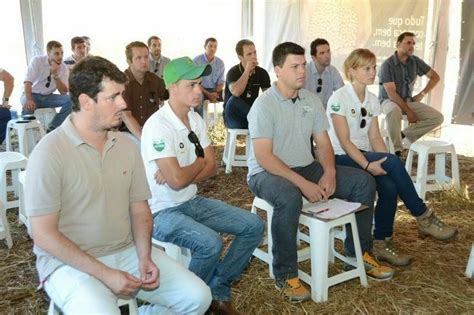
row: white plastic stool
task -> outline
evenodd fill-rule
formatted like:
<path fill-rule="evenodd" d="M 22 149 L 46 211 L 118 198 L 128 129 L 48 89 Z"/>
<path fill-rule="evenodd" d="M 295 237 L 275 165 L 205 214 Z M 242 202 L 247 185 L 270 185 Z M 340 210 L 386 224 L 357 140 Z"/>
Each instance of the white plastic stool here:
<path fill-rule="evenodd" d="M 352 213 L 333 220 L 325 221 L 302 214 L 299 219 L 299 223 L 308 227 L 309 231 L 309 235 L 298 232 L 298 238 L 310 244 L 310 247 L 298 251 L 298 262 L 311 258 L 311 275 L 301 270 L 298 270 L 299 277 L 311 287 L 311 295 L 313 300 L 317 302 L 322 302 L 327 301 L 329 287 L 354 278 L 360 278 L 361 285 L 368 286 L 367 281 L 360 244 L 355 216 L 356 214 Z M 273 278 L 272 264 L 273 260 L 272 250 L 271 221 L 273 213 L 273 207 L 264 200 L 255 196 L 252 207 L 252 212 L 256 214 L 257 208 L 267 211 L 267 236 L 266 241 L 268 248 L 266 252 L 259 248 L 255 248 L 254 255 L 268 264 Z M 334 248 L 334 237 L 338 238 L 336 228 L 347 224 L 351 224 L 353 236 L 353 240 L 356 253 L 356 260 L 346 257 L 339 253 Z M 328 277 L 328 265 L 330 261 L 333 262 L 335 257 L 355 267 L 355 269 L 343 272 L 334 276 Z M 309 257 L 306 255 L 309 249 Z"/>
<path fill-rule="evenodd" d="M 12 140 L 13 130 L 15 130 L 18 137 L 19 152 L 25 156 L 28 157 L 34 147 L 39 141 L 46 134 L 44 129 L 39 121 L 35 120 L 25 123 L 18 123 L 17 120 L 10 120 L 7 125 L 6 140 L 6 151 L 12 151 Z"/>
<path fill-rule="evenodd" d="M 56 108 L 40 108 L 35 110 L 34 115 L 36 119 L 40 122 L 44 130 L 48 130 L 49 125 L 56 115 L 57 113 L 55 109 Z"/>
<path fill-rule="evenodd" d="M 25 200 L 24 188 L 26 176 L 26 170 L 19 172 L 18 178 L 19 182 L 19 212 L 18 216 L 19 224 L 24 224 L 28 227 L 27 220 L 27 219 L 25 207 L 25 203 L 24 198 Z M 29 228 L 28 231 L 30 230 Z"/>
<path fill-rule="evenodd" d="M 223 162 L 226 166 L 225 173 L 232 173 L 232 166 L 247 167 L 247 159 L 250 146 L 250 138 L 248 129 L 227 129 L 226 137 L 226 141 L 224 149 L 223 158 Z M 247 136 L 246 137 L 245 155 L 237 155 L 235 154 L 237 139 L 239 135 Z"/>
<path fill-rule="evenodd" d="M 117 306 L 120 307 L 126 305 L 128 305 L 129 313 L 131 315 L 139 315 L 137 302 L 135 298 L 131 298 L 133 299 L 118 299 L 117 302 Z M 58 309 L 52 300 L 51 301 L 49 306 L 48 315 L 58 315 L 62 313 Z"/>
<path fill-rule="evenodd" d="M 394 145 L 389 133 L 388 128 L 385 117 L 385 115 L 380 115 L 379 118 L 379 124 L 380 128 L 379 128 L 382 138 L 383 139 L 385 143 L 389 153 L 395 154 L 395 152 Z M 403 130 L 410 124 L 406 115 L 403 115 L 402 125 L 401 126 L 401 130 Z M 402 140 L 402 144 L 403 148 L 407 149 L 411 146 L 410 145 L 407 140 L 403 139 Z"/>
<path fill-rule="evenodd" d="M 414 180 L 414 184 L 420 198 L 425 199 L 426 192 L 445 189 L 444 185 L 452 185 L 460 190 L 459 164 L 454 145 L 443 141 L 435 140 L 429 141 L 418 141 L 412 144 L 409 151 L 405 165 L 407 171 L 410 176 L 412 173 L 412 169 L 413 157 L 416 152 L 418 155 L 418 162 L 416 176 L 411 176 Z M 430 154 L 435 154 L 435 170 L 434 174 L 428 174 L 428 163 Z M 451 169 L 452 177 L 448 177 L 446 174 L 446 154 L 451 153 Z M 435 181 L 435 183 L 429 183 L 429 181 Z"/>
<path fill-rule="evenodd" d="M 167 242 L 163 242 L 152 238 L 152 243 L 154 246 L 158 246 L 164 249 L 166 254 L 171 258 L 177 261 L 178 263 L 187 268 L 188 267 L 191 260 L 191 250 L 183 247 L 180 247 L 172 243 Z"/>
<path fill-rule="evenodd" d="M 8 248 L 12 248 L 13 243 L 8 222 L 6 215 L 6 210 L 1 202 L 0 203 L 0 240 L 5 239 L 7 244 Z"/>
<path fill-rule="evenodd" d="M 474 278 L 474 243 L 473 241 L 468 262 L 465 273 L 468 278 Z"/>
<path fill-rule="evenodd" d="M 203 103 L 203 118 L 205 122 L 207 127 L 214 125 L 217 119 L 217 106 L 218 104 L 222 104 L 222 102 L 219 102 L 211 103 L 210 100 L 205 100 Z M 211 122 L 211 121 L 209 117 L 210 116 L 209 109 L 210 104 L 214 105 L 213 106 L 213 114 L 212 125 Z"/>
<path fill-rule="evenodd" d="M 19 207 L 20 200 L 19 202 L 20 187 L 18 179 L 19 172 L 25 169 L 27 164 L 27 159 L 22 154 L 15 152 L 0 152 L 0 198 L 6 210 L 13 208 Z M 7 179 L 7 171 L 11 171 L 11 178 L 12 184 L 8 186 Z M 8 192 L 13 192 L 15 199 L 11 201 L 8 201 Z"/>

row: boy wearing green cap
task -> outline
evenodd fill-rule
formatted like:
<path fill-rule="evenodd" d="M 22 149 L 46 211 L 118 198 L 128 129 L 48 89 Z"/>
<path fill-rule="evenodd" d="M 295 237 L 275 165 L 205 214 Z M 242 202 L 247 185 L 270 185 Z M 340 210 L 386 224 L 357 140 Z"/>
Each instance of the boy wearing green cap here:
<path fill-rule="evenodd" d="M 239 314 L 230 304 L 231 284 L 240 277 L 241 273 L 246 266 L 254 250 L 261 240 L 264 226 L 259 217 L 247 211 L 231 206 L 219 201 L 198 196 L 196 184 L 216 174 L 216 164 L 215 155 L 207 135 L 207 128 L 202 118 L 190 109 L 200 105 L 202 94 L 200 84 L 202 76 L 210 75 L 211 69 L 209 65 L 196 65 L 189 57 L 182 57 L 171 61 L 164 69 L 164 80 L 170 95 L 169 101 L 148 119 L 143 128 L 142 135 L 141 150 L 152 195 L 149 202 L 154 218 L 153 237 L 161 241 L 174 243 L 179 246 L 191 249 L 192 257 L 189 268 L 208 284 L 214 298 L 210 310 L 215 313 Z M 236 235 L 222 262 L 219 260 L 223 246 L 219 233 L 226 233 Z"/>

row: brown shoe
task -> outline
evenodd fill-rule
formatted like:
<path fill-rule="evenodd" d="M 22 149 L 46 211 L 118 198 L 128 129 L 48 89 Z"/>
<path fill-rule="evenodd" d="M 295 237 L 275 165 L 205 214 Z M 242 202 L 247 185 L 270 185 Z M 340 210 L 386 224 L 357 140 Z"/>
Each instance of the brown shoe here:
<path fill-rule="evenodd" d="M 426 210 L 426 212 L 420 216 L 416 218 L 418 225 L 418 230 L 419 234 L 423 235 L 427 235 L 439 240 L 448 240 L 454 237 L 457 233 L 457 229 L 446 225 L 436 216 L 432 210 Z"/>
<path fill-rule="evenodd" d="M 213 300 L 211 304 L 209 309 L 208 314 L 217 315 L 239 315 L 242 313 L 240 313 L 232 307 L 231 302 L 227 301 L 223 301 Z"/>

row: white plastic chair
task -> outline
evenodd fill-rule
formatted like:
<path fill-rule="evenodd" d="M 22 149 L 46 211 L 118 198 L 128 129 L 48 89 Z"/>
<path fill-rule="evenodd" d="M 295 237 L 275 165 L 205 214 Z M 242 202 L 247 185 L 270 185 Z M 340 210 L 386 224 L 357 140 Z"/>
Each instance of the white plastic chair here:
<path fill-rule="evenodd" d="M 0 198 L 6 210 L 13 208 L 19 207 L 20 202 L 19 197 L 20 193 L 19 176 L 19 172 L 26 169 L 27 163 L 27 158 L 21 154 L 16 152 L 0 152 Z M 7 177 L 7 171 L 11 171 L 11 180 L 12 184 L 8 186 Z M 8 192 L 13 192 L 14 196 L 14 200 L 8 201 Z"/>
<path fill-rule="evenodd" d="M 430 141 L 418 141 L 412 144 L 409 151 L 405 165 L 407 171 L 414 181 L 414 184 L 420 198 L 425 199 L 426 192 L 432 191 L 443 190 L 449 185 L 453 185 L 455 188 L 460 189 L 459 165 L 457 155 L 455 151 L 454 145 L 447 142 L 436 140 L 432 140 Z M 428 163 L 430 154 L 435 154 L 435 172 L 432 174 L 428 174 Z M 451 153 L 451 170 L 452 176 L 450 177 L 446 175 L 446 155 Z M 416 173 L 417 174 L 412 176 L 412 169 L 413 159 L 415 154 L 418 154 L 418 163 Z M 433 181 L 435 183 L 429 183 Z"/>
<path fill-rule="evenodd" d="M 223 158 L 223 162 L 226 166 L 225 173 L 232 173 L 232 166 L 243 167 L 247 167 L 247 158 L 251 143 L 248 129 L 227 129 L 226 137 L 226 141 L 224 149 Z M 236 155 L 235 150 L 236 150 L 237 138 L 238 135 L 246 136 L 245 155 Z"/>
<path fill-rule="evenodd" d="M 466 268 L 465 275 L 469 278 L 474 278 L 474 243 L 473 241 L 472 245 L 469 258 L 468 259 L 468 263 Z"/>
<path fill-rule="evenodd" d="M 35 120 L 30 121 L 25 123 L 19 123 L 18 120 L 10 120 L 7 125 L 6 138 L 6 151 L 13 151 L 12 143 L 12 139 L 15 129 L 18 139 L 18 149 L 20 153 L 27 157 L 28 157 L 34 147 L 46 134 L 44 129 L 39 121 Z"/>
<path fill-rule="evenodd" d="M 313 300 L 317 302 L 322 302 L 327 301 L 329 287 L 354 278 L 360 278 L 361 283 L 364 287 L 368 285 L 363 260 L 356 221 L 354 212 L 333 220 L 325 221 L 302 214 L 299 219 L 299 223 L 308 227 L 309 231 L 309 236 L 298 231 L 298 238 L 310 244 L 310 246 L 298 251 L 298 262 L 311 258 L 311 275 L 299 269 L 298 274 L 301 280 L 311 286 L 311 295 Z M 255 196 L 252 207 L 252 213 L 257 213 L 257 208 L 267 212 L 267 235 L 264 241 L 268 245 L 267 252 L 257 247 L 254 252 L 254 255 L 269 265 L 271 277 L 273 277 L 272 265 L 273 259 L 272 250 L 271 221 L 273 213 L 273 207 L 264 200 Z M 339 253 L 334 248 L 334 237 L 341 239 L 340 232 L 337 228 L 346 224 L 350 224 L 352 229 L 354 246 L 356 253 L 356 259 L 346 257 Z M 330 277 L 328 275 L 328 266 L 329 262 L 334 262 L 334 256 L 356 268 Z"/>
<path fill-rule="evenodd" d="M 183 266 L 187 268 L 188 267 L 191 260 L 191 252 L 189 249 L 181 247 L 172 243 L 167 242 L 163 242 L 152 238 L 152 243 L 154 246 L 158 246 L 164 249 L 165 252 L 168 256 L 176 261 Z"/>
<path fill-rule="evenodd" d="M 128 305 L 129 313 L 131 315 L 137 315 L 139 314 L 138 309 L 137 302 L 135 298 L 131 298 L 133 299 L 118 299 L 117 302 L 117 306 L 120 307 L 126 305 Z M 59 310 L 59 308 L 53 303 L 55 302 L 51 300 L 48 311 L 47 315 L 59 315 L 63 313 Z"/>
<path fill-rule="evenodd" d="M 0 240 L 6 239 L 6 243 L 9 249 L 12 247 L 13 243 L 8 222 L 6 215 L 6 210 L 1 202 L 0 203 Z"/>

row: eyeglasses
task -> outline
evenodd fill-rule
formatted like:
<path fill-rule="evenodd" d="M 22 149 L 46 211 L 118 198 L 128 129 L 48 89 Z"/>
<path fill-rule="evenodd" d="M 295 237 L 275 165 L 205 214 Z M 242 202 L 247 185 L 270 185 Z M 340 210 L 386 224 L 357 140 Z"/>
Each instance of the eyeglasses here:
<path fill-rule="evenodd" d="M 320 77 L 317 81 L 318 86 L 317 87 L 316 91 L 318 92 L 316 93 L 320 93 L 322 89 L 322 82 L 323 82 L 321 78 Z"/>
<path fill-rule="evenodd" d="M 362 117 L 366 117 L 367 116 L 367 112 L 366 108 L 362 107 L 361 108 L 361 115 Z M 366 120 L 367 119 L 363 118 L 360 123 L 360 127 L 361 129 L 365 127 L 366 125 Z"/>
<path fill-rule="evenodd" d="M 49 88 L 51 84 L 51 71 L 47 78 L 47 83 L 45 85 L 46 88 Z"/>
<path fill-rule="evenodd" d="M 204 150 L 201 145 L 197 136 L 193 131 L 189 131 L 191 132 L 188 135 L 188 137 L 189 141 L 195 145 L 195 153 L 197 157 L 205 158 L 204 157 Z"/>

